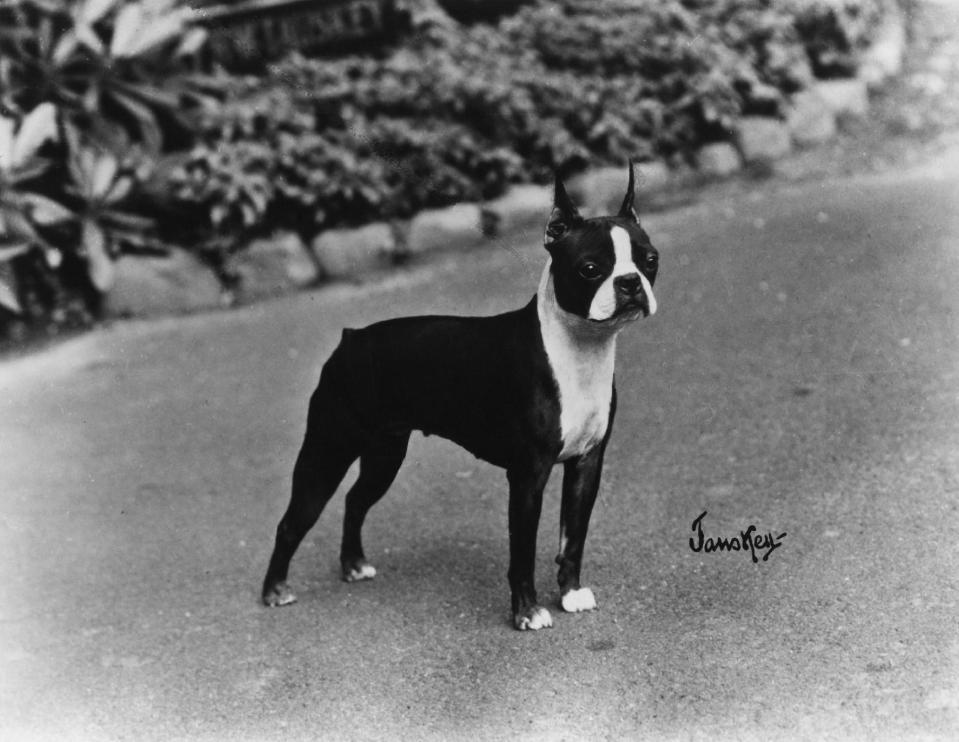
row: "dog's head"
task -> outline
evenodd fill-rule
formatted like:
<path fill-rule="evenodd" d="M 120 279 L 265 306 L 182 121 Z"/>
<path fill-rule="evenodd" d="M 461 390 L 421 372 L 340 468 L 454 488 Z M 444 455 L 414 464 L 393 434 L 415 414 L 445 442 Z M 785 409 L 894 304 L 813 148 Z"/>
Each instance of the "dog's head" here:
<path fill-rule="evenodd" d="M 550 269 L 556 302 L 561 310 L 594 324 L 616 326 L 656 312 L 657 304 L 652 289 L 658 269 L 658 253 L 640 224 L 634 206 L 634 171 L 630 161 L 628 187 L 621 207 L 617 215 L 584 219 L 572 202 L 559 176 L 555 180 L 554 204 L 546 229 L 544 244 L 551 257 Z"/>

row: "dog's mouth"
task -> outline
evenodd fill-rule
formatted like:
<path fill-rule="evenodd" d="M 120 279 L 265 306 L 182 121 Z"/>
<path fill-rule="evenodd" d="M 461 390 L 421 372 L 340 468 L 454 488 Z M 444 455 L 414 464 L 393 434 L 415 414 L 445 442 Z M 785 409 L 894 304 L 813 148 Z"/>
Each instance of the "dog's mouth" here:
<path fill-rule="evenodd" d="M 636 297 L 628 300 L 619 305 L 611 318 L 636 319 L 640 317 L 646 318 L 650 316 L 649 303 L 645 297 Z"/>
<path fill-rule="evenodd" d="M 600 319 L 588 318 L 590 323 L 600 326 L 620 325 L 637 320 L 641 317 L 645 318 L 651 316 L 648 307 L 645 303 L 631 301 L 620 305 L 611 316 L 605 319 Z"/>

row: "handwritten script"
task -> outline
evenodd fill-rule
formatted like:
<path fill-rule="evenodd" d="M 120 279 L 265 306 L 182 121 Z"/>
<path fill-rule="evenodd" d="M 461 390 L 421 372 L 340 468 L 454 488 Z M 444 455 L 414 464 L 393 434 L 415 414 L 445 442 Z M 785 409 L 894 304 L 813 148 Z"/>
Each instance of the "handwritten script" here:
<path fill-rule="evenodd" d="M 788 534 L 782 533 L 775 537 L 769 532 L 759 536 L 755 525 L 750 525 L 738 535 L 726 538 L 718 537 L 706 537 L 703 530 L 703 521 L 708 511 L 703 511 L 692 523 L 691 530 L 697 534 L 689 539 L 689 545 L 692 551 L 710 553 L 720 551 L 748 551 L 754 564 L 759 562 L 758 550 L 762 555 L 762 561 L 767 561 L 771 553 L 781 545 L 781 540 Z"/>

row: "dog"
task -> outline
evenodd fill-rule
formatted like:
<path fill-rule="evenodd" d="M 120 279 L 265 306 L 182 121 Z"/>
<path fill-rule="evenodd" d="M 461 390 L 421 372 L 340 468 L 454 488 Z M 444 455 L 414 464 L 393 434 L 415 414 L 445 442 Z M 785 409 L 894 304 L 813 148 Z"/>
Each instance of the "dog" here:
<path fill-rule="evenodd" d="M 521 631 L 552 627 L 551 612 L 537 602 L 534 573 L 537 533 L 544 488 L 554 464 L 563 463 L 558 581 L 563 611 L 580 612 L 597 607 L 592 589 L 580 585 L 582 554 L 616 408 L 614 365 L 617 334 L 635 320 L 655 314 L 657 306 L 652 289 L 658 270 L 658 255 L 634 210 L 634 167 L 630 161 L 626 195 L 616 216 L 582 218 L 558 175 L 554 183 L 554 204 L 545 229 L 544 245 L 549 256 L 536 294 L 524 308 L 490 317 L 426 316 L 391 319 L 357 330 L 345 329 L 340 342 L 325 364 L 309 404 L 305 436 L 294 467 L 291 501 L 277 528 L 275 545 L 261 592 L 266 606 L 286 605 L 297 600 L 286 579 L 293 554 L 356 459 L 360 459 L 359 476 L 347 495 L 340 557 L 344 581 L 373 579 L 376 569 L 365 560 L 360 531 L 368 511 L 388 490 L 402 464 L 412 430 L 453 440 L 478 458 L 505 469 L 509 488 L 509 579 L 513 625 Z"/>

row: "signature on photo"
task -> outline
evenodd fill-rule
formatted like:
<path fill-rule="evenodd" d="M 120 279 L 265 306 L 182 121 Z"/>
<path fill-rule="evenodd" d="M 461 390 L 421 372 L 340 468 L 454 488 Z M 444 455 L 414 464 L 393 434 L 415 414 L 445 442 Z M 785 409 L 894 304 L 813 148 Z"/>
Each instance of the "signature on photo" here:
<path fill-rule="evenodd" d="M 767 561 L 771 553 L 781 545 L 781 540 L 788 534 L 782 533 L 775 537 L 769 531 L 762 535 L 757 534 L 756 526 L 751 524 L 737 535 L 725 538 L 721 537 L 706 537 L 703 530 L 703 521 L 708 511 L 703 511 L 692 523 L 691 530 L 696 532 L 696 536 L 689 539 L 689 545 L 692 551 L 710 553 L 720 551 L 748 551 L 754 563 L 758 563 L 757 551 L 766 551 L 762 556 L 762 561 Z"/>

